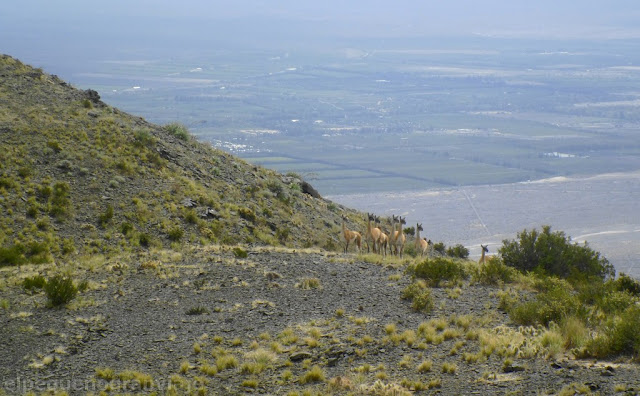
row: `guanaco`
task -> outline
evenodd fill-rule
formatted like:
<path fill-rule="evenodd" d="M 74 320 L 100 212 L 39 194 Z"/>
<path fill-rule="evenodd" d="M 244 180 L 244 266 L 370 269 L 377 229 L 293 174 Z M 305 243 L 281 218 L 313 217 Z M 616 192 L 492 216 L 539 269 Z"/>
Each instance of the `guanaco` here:
<path fill-rule="evenodd" d="M 342 215 L 342 229 L 344 238 L 346 243 L 345 245 L 344 252 L 346 253 L 348 249 L 350 242 L 354 241 L 358 251 L 359 253 L 361 249 L 361 242 L 362 238 L 360 233 L 356 231 L 349 230 L 346 226 L 345 220 L 347 220 L 346 216 Z"/>
<path fill-rule="evenodd" d="M 406 244 L 406 237 L 404 234 L 402 225 L 406 224 L 406 217 L 398 216 L 392 215 L 392 221 L 391 242 L 391 246 L 395 248 L 395 254 L 402 258 L 405 242 Z M 398 230 L 395 230 L 396 221 L 399 225 Z M 400 245 L 400 247 L 397 246 Z"/>
<path fill-rule="evenodd" d="M 404 247 L 406 242 L 406 237 L 403 231 L 403 225 L 406 225 L 406 217 L 403 217 L 399 216 L 399 231 L 398 229 L 399 235 L 396 241 L 396 248 L 398 243 L 400 244 L 399 257 L 402 258 L 403 256 Z"/>
<path fill-rule="evenodd" d="M 369 240 L 371 239 L 373 247 L 373 253 L 377 253 L 377 246 L 379 242 L 381 231 L 378 227 L 373 227 L 371 223 L 375 218 L 373 214 L 367 213 L 368 219 L 367 225 L 367 229 L 365 234 L 365 238 L 367 245 L 368 252 L 369 250 Z"/>
<path fill-rule="evenodd" d="M 380 226 L 380 221 L 381 223 L 380 217 L 377 216 L 375 217 L 376 227 L 381 230 L 381 232 L 379 240 L 379 248 L 383 257 L 387 255 L 387 247 L 389 242 L 389 238 L 387 234 L 384 232 Z"/>
<path fill-rule="evenodd" d="M 421 238 L 420 235 L 420 231 L 424 231 L 422 224 L 418 223 L 417 222 L 416 228 L 415 243 L 415 247 L 416 251 L 420 251 L 421 253 L 421 257 L 423 257 L 425 253 L 427 253 L 429 249 L 431 242 L 430 244 L 431 241 L 426 238 Z"/>
<path fill-rule="evenodd" d="M 390 250 L 391 254 L 396 254 L 397 252 L 396 241 L 397 243 L 398 234 L 396 230 L 396 224 L 397 218 L 396 216 L 392 214 L 391 226 L 391 230 L 389 238 L 390 240 Z M 395 251 L 394 253 L 394 249 L 395 247 Z"/>
<path fill-rule="evenodd" d="M 479 264 L 481 264 L 486 263 L 486 261 L 490 258 L 484 254 L 489 252 L 488 247 L 488 245 L 481 245 L 482 250 L 481 257 L 479 260 Z"/>

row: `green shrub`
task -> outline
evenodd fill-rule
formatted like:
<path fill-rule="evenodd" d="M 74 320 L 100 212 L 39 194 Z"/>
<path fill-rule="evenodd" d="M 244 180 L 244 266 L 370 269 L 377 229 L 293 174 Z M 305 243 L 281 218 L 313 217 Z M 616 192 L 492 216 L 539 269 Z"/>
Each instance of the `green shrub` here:
<path fill-rule="evenodd" d="M 141 233 L 138 237 L 138 241 L 140 245 L 140 246 L 145 247 L 149 247 L 149 246 L 151 242 L 151 237 L 149 234 L 145 233 Z"/>
<path fill-rule="evenodd" d="M 181 227 L 177 226 L 176 226 L 171 229 L 167 233 L 169 240 L 176 242 L 182 239 L 184 232 Z"/>
<path fill-rule="evenodd" d="M 277 196 L 285 192 L 282 184 L 277 181 L 273 180 L 272 180 L 267 183 L 267 187 L 271 192 Z"/>
<path fill-rule="evenodd" d="M 625 310 L 638 302 L 638 298 L 634 296 L 626 291 L 619 291 L 615 290 L 617 291 L 612 291 L 605 294 L 603 296 L 597 303 L 597 307 L 601 309 L 604 313 L 608 314 L 612 314 L 621 312 Z"/>
<path fill-rule="evenodd" d="M 69 196 L 70 190 L 70 186 L 65 182 L 58 182 L 54 184 L 52 190 L 52 194 L 50 198 L 50 207 L 49 211 L 50 215 L 54 216 L 58 221 L 62 221 L 68 213 L 71 203 Z"/>
<path fill-rule="evenodd" d="M 582 305 L 579 299 L 572 289 L 569 283 L 565 281 L 549 277 L 544 280 L 546 283 L 545 289 L 537 294 L 533 300 L 517 303 L 507 308 L 507 311 L 514 322 L 523 325 L 547 325 L 551 322 L 560 323 L 566 318 L 577 313 Z"/>
<path fill-rule="evenodd" d="M 120 227 L 120 230 L 123 235 L 127 236 L 134 228 L 132 224 L 127 222 L 123 222 Z"/>
<path fill-rule="evenodd" d="M 112 219 L 114 215 L 114 210 L 112 205 L 108 203 L 106 210 L 98 216 L 99 224 L 103 229 Z"/>
<path fill-rule="evenodd" d="M 571 315 L 563 321 L 560 328 L 564 341 L 564 347 L 568 349 L 575 348 L 582 348 L 589 339 L 589 330 L 584 322 L 580 319 Z"/>
<path fill-rule="evenodd" d="M 414 258 L 418 256 L 418 251 L 417 251 L 414 243 L 406 243 L 406 244 L 403 251 L 403 255 L 407 256 L 414 257 Z"/>
<path fill-rule="evenodd" d="M 87 280 L 83 280 L 78 284 L 77 289 L 80 292 L 84 292 L 88 289 L 89 285 L 89 283 Z"/>
<path fill-rule="evenodd" d="M 306 290 L 317 289 L 321 288 L 321 283 L 319 279 L 317 278 L 303 278 L 300 282 L 295 285 L 298 288 Z"/>
<path fill-rule="evenodd" d="M 75 297 L 78 291 L 71 278 L 60 275 L 57 275 L 47 281 L 45 287 L 45 292 L 48 298 L 50 305 L 54 307 L 60 306 L 68 303 Z"/>
<path fill-rule="evenodd" d="M 49 220 L 50 219 L 46 217 L 44 218 L 39 219 L 36 221 L 36 225 L 39 230 L 44 231 L 49 229 L 51 225 Z"/>
<path fill-rule="evenodd" d="M 44 288 L 46 284 L 46 280 L 43 276 L 39 275 L 36 275 L 32 277 L 28 277 L 23 280 L 23 288 L 28 291 L 32 291 L 35 289 L 42 289 Z"/>
<path fill-rule="evenodd" d="M 614 282 L 615 288 L 619 291 L 626 291 L 635 296 L 640 296 L 640 281 L 630 277 L 623 273 L 620 273 L 619 277 Z"/>
<path fill-rule="evenodd" d="M 323 249 L 327 251 L 337 251 L 339 246 L 335 240 L 334 238 L 328 237 L 325 242 Z"/>
<path fill-rule="evenodd" d="M 234 256 L 237 258 L 247 258 L 248 254 L 247 251 L 239 247 L 235 247 L 233 250 Z"/>
<path fill-rule="evenodd" d="M 142 147 L 152 147 L 155 142 L 155 138 L 146 130 L 136 130 L 134 133 L 134 146 L 141 148 Z"/>
<path fill-rule="evenodd" d="M 195 210 L 191 209 L 185 209 L 184 214 L 184 218 L 187 223 L 192 224 L 196 224 L 198 220 L 198 216 Z"/>
<path fill-rule="evenodd" d="M 428 312 L 432 310 L 434 306 L 434 302 L 431 293 L 431 291 L 428 287 L 425 281 L 421 280 L 417 280 L 408 286 L 403 290 L 402 297 L 403 299 L 412 300 L 412 308 L 417 311 Z"/>
<path fill-rule="evenodd" d="M 51 257 L 49 245 L 45 242 L 38 242 L 34 241 L 27 244 L 25 251 L 25 256 L 28 262 L 35 264 L 41 264 L 50 262 L 54 261 L 52 255 Z"/>
<path fill-rule="evenodd" d="M 0 188 L 8 189 L 12 189 L 16 187 L 18 185 L 15 181 L 8 177 L 0 177 Z"/>
<path fill-rule="evenodd" d="M 622 354 L 633 354 L 636 359 L 640 358 L 640 326 L 640 306 L 635 305 L 626 309 L 621 315 L 617 315 L 609 319 L 601 328 L 599 334 L 587 343 L 586 352 L 589 355 L 602 358 Z"/>
<path fill-rule="evenodd" d="M 202 306 L 198 306 L 188 309 L 186 312 L 187 315 L 200 315 L 209 313 L 208 309 L 206 307 Z"/>
<path fill-rule="evenodd" d="M 115 167 L 123 174 L 128 175 L 132 175 L 134 172 L 134 168 L 132 164 L 124 158 L 119 160 L 115 163 Z"/>
<path fill-rule="evenodd" d="M 287 241 L 289 237 L 290 231 L 288 228 L 280 228 L 276 230 L 276 235 L 275 235 L 278 240 L 283 243 Z"/>
<path fill-rule="evenodd" d="M 12 245 L 7 247 L 0 247 L 0 267 L 4 266 L 8 266 L 19 265 L 25 263 L 26 259 L 24 255 L 24 247 L 21 245 Z"/>
<path fill-rule="evenodd" d="M 240 216 L 242 218 L 253 223 L 255 223 L 257 219 L 256 215 L 255 214 L 252 209 L 246 208 L 238 208 L 238 213 Z"/>
<path fill-rule="evenodd" d="M 505 265 L 499 257 L 491 257 L 482 265 L 480 265 L 473 275 L 473 280 L 478 283 L 490 285 L 496 285 L 502 283 L 509 283 L 516 277 L 516 270 L 513 268 Z"/>
<path fill-rule="evenodd" d="M 62 148 L 59 142 L 54 140 L 49 140 L 47 143 L 47 147 L 54 151 L 56 153 L 58 153 L 62 151 Z"/>
<path fill-rule="evenodd" d="M 65 238 L 67 239 L 63 239 L 62 244 L 61 251 L 63 255 L 67 255 L 72 253 L 76 251 L 75 243 L 74 242 L 72 238 Z"/>
<path fill-rule="evenodd" d="M 424 279 L 433 286 L 440 286 L 444 281 L 455 283 L 468 277 L 462 263 L 449 258 L 437 257 L 433 258 L 427 259 L 407 269 L 414 276 L 418 278 Z"/>
<path fill-rule="evenodd" d="M 24 179 L 32 175 L 33 175 L 33 170 L 32 168 L 27 166 L 23 166 L 18 169 L 18 175 L 22 178 Z"/>
<path fill-rule="evenodd" d="M 178 139 L 186 141 L 189 140 L 189 133 L 187 128 L 183 125 L 179 123 L 175 122 L 166 125 L 165 128 L 170 134 L 178 138 Z"/>
<path fill-rule="evenodd" d="M 31 218 L 35 218 L 39 212 L 39 205 L 36 203 L 30 203 L 26 211 L 26 215 Z"/>
<path fill-rule="evenodd" d="M 457 245 L 447 248 L 446 253 L 447 255 L 451 257 L 464 259 L 468 258 L 469 254 L 469 250 L 462 245 L 461 244 L 457 244 Z"/>
<path fill-rule="evenodd" d="M 612 281 L 604 282 L 599 278 L 595 278 L 592 282 L 575 282 L 574 287 L 577 291 L 579 299 L 585 304 L 596 305 L 600 303 L 606 294 L 614 290 Z"/>
<path fill-rule="evenodd" d="M 412 300 L 415 295 L 419 293 L 423 290 L 428 288 L 428 286 L 424 280 L 418 279 L 409 285 L 404 289 L 403 290 L 402 294 L 402 298 L 408 300 Z"/>
<path fill-rule="evenodd" d="M 523 271 L 534 271 L 542 273 L 551 274 L 565 278 L 571 277 L 578 279 L 596 276 L 603 279 L 615 276 L 615 269 L 606 258 L 589 248 L 587 244 L 581 245 L 571 243 L 569 238 L 561 231 L 551 232 L 551 226 L 543 226 L 542 233 L 535 230 L 530 231 L 524 230 L 518 234 L 518 240 L 504 240 L 499 252 L 503 259 L 505 264 Z"/>
<path fill-rule="evenodd" d="M 313 367 L 302 375 L 301 375 L 299 379 L 299 383 L 304 385 L 304 384 L 316 382 L 325 382 L 325 374 L 323 369 L 319 365 L 314 365 Z"/>
<path fill-rule="evenodd" d="M 433 245 L 433 251 L 441 255 L 446 255 L 446 245 L 442 242 L 438 242 Z"/>
<path fill-rule="evenodd" d="M 42 202 L 46 202 L 49 199 L 53 192 L 53 190 L 51 186 L 47 184 L 44 184 L 37 188 L 37 189 L 36 193 L 38 197 Z"/>

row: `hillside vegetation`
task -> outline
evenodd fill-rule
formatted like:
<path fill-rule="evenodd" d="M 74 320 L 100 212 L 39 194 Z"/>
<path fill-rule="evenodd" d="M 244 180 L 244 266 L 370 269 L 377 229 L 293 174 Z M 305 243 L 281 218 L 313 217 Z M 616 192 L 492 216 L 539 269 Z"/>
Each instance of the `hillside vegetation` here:
<path fill-rule="evenodd" d="M 81 91 L 53 76 L 4 55 L 0 59 L 0 210 L 0 265 L 28 262 L 46 262 L 75 253 L 104 253 L 188 242 L 205 245 L 211 243 L 333 247 L 339 234 L 340 212 L 338 206 L 302 192 L 309 187 L 295 175 L 285 176 L 257 167 L 193 139 L 181 124 L 158 126 L 104 104 L 94 90 Z"/>

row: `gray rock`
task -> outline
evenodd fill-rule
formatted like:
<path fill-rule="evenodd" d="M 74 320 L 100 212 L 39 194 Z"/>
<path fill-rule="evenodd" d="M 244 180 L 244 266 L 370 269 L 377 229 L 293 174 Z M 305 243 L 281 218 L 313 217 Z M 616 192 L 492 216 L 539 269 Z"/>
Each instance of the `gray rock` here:
<path fill-rule="evenodd" d="M 189 208 L 193 208 L 197 206 L 197 203 L 195 202 L 190 198 L 186 198 L 182 201 L 182 205 L 185 207 Z"/>
<path fill-rule="evenodd" d="M 301 361 L 303 360 L 312 358 L 313 356 L 310 352 L 304 351 L 299 351 L 301 352 L 296 352 L 290 355 L 289 359 L 294 362 Z"/>

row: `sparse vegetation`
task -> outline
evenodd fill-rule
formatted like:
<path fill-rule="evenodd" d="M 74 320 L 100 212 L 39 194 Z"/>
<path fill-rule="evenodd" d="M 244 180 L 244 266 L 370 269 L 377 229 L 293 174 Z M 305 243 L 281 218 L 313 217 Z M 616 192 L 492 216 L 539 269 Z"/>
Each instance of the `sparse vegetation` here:
<path fill-rule="evenodd" d="M 174 226 L 176 227 L 171 228 L 167 233 L 169 240 L 176 242 L 181 240 L 184 235 L 184 233 L 183 229 L 179 226 Z"/>
<path fill-rule="evenodd" d="M 436 287 L 446 284 L 453 285 L 466 278 L 468 275 L 462 262 L 448 258 L 437 257 L 435 258 L 427 259 L 407 268 L 407 272 L 417 278 L 423 279 L 433 286 Z"/>
<path fill-rule="evenodd" d="M 216 360 L 216 368 L 218 372 L 229 369 L 238 367 L 238 362 L 236 358 L 232 355 L 221 355 L 223 356 L 219 356 Z"/>
<path fill-rule="evenodd" d="M 5 266 L 12 266 L 19 265 L 27 261 L 24 256 L 24 250 L 23 246 L 19 245 L 11 245 L 6 247 L 0 247 L 0 267 Z"/>
<path fill-rule="evenodd" d="M 32 277 L 28 277 L 23 280 L 23 286 L 25 290 L 30 291 L 34 291 L 34 289 L 44 289 L 44 288 L 46 284 L 46 280 L 43 276 L 39 275 L 36 275 Z"/>
<path fill-rule="evenodd" d="M 186 313 L 188 315 L 201 315 L 209 313 L 209 311 L 206 307 L 202 306 L 196 306 L 187 310 Z"/>
<path fill-rule="evenodd" d="M 324 371 L 319 365 L 314 365 L 311 369 L 304 373 L 299 379 L 299 383 L 304 385 L 304 384 L 316 382 L 323 382 L 327 379 Z"/>
<path fill-rule="evenodd" d="M 296 287 L 306 290 L 312 289 L 316 289 L 321 288 L 321 283 L 319 279 L 317 278 L 303 278 L 300 282 L 296 284 Z"/>
<path fill-rule="evenodd" d="M 432 310 L 434 306 L 434 302 L 431 295 L 431 291 L 424 280 L 419 279 L 415 281 L 404 289 L 402 296 L 405 299 L 412 300 L 412 308 L 417 311 L 428 312 Z"/>
<path fill-rule="evenodd" d="M 457 369 L 457 365 L 453 363 L 445 362 L 442 366 L 442 373 L 452 374 L 456 374 L 455 373 Z"/>
<path fill-rule="evenodd" d="M 112 205 L 108 204 L 106 209 L 103 213 L 99 215 L 98 221 L 100 226 L 104 228 L 112 219 L 114 215 L 114 210 Z"/>
<path fill-rule="evenodd" d="M 591 356 L 600 357 L 608 357 L 623 354 L 629 354 L 635 357 L 637 361 L 640 357 L 640 332 L 638 332 L 640 324 L 640 307 L 636 305 L 627 308 L 620 314 L 605 320 L 601 326 L 597 335 L 586 343 L 586 353 Z"/>
<path fill-rule="evenodd" d="M 47 281 L 44 287 L 46 295 L 51 306 L 56 307 L 67 304 L 74 299 L 78 291 L 71 278 L 66 276 L 57 275 Z"/>
<path fill-rule="evenodd" d="M 176 122 L 173 122 L 166 125 L 165 128 L 170 134 L 176 137 L 181 140 L 188 141 L 190 136 L 188 130 L 185 126 L 181 124 Z"/>
<path fill-rule="evenodd" d="M 433 362 L 430 360 L 424 360 L 418 365 L 417 370 L 418 372 L 423 373 L 429 372 L 431 371 L 433 366 Z"/>
<path fill-rule="evenodd" d="M 515 269 L 504 264 L 499 257 L 490 257 L 483 265 L 479 266 L 473 273 L 472 277 L 474 281 L 482 284 L 495 285 L 512 282 L 516 277 L 516 271 Z"/>
<path fill-rule="evenodd" d="M 240 247 L 235 247 L 233 250 L 234 255 L 236 258 L 240 258 L 243 259 L 248 257 L 248 252 L 244 249 Z"/>

